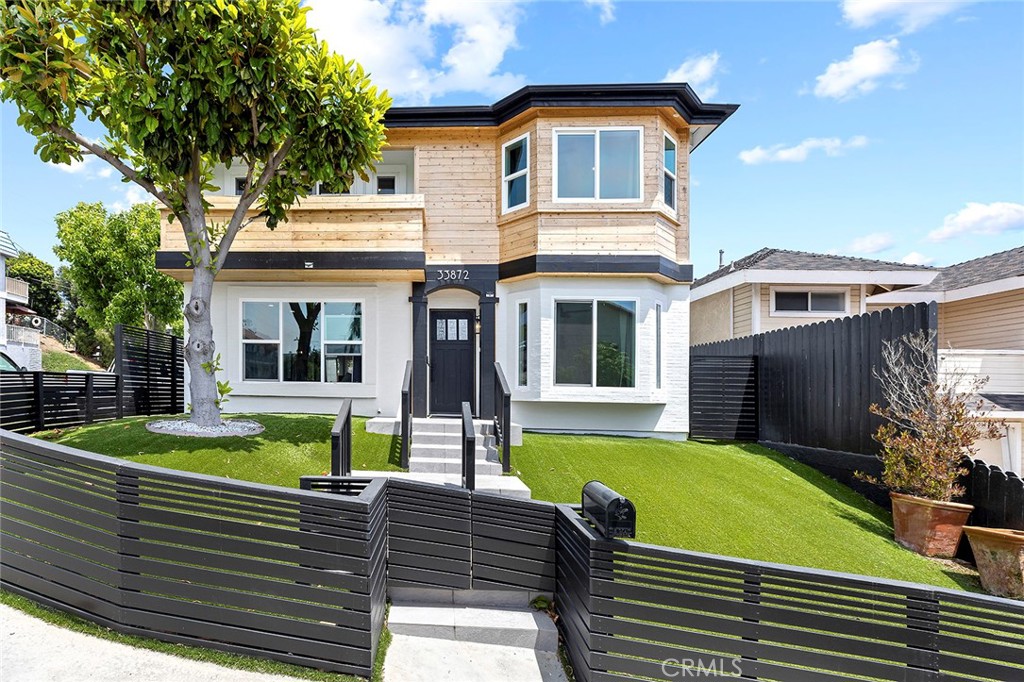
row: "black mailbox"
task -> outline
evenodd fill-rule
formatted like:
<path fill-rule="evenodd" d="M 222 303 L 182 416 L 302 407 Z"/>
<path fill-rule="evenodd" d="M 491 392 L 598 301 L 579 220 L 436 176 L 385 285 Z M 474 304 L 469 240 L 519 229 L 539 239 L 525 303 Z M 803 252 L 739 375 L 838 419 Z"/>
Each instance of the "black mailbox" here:
<path fill-rule="evenodd" d="M 634 505 L 626 498 L 599 481 L 591 481 L 584 486 L 582 492 L 582 507 L 584 517 L 595 525 L 600 533 L 609 538 L 635 538 L 636 514 Z"/>

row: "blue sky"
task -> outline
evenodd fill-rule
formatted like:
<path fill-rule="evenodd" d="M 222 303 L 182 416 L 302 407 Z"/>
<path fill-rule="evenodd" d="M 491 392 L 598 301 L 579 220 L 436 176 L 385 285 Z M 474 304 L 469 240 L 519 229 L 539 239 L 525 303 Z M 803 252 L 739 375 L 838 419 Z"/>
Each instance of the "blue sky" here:
<path fill-rule="evenodd" d="M 398 104 L 488 104 L 524 84 L 687 80 L 708 101 L 738 103 L 742 108 L 699 148 L 692 157 L 692 258 L 698 276 L 716 267 L 720 248 L 728 261 L 767 246 L 947 265 L 1024 243 L 1024 3 L 906 2 L 855 0 L 828 2 L 634 2 L 606 0 L 549 2 L 310 0 L 310 19 L 333 48 L 364 63 L 378 82 L 390 89 Z M 16 126 L 16 108 L 3 103 L 0 223 L 22 247 L 54 263 L 55 214 L 81 201 L 102 201 L 122 208 L 147 197 L 94 159 L 74 168 L 45 165 L 32 154 L 33 140 Z"/>

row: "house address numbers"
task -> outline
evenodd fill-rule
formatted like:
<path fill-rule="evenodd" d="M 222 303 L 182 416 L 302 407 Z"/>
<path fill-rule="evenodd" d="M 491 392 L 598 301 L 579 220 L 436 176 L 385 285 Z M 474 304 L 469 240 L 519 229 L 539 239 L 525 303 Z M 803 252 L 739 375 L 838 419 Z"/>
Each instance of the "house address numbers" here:
<path fill-rule="evenodd" d="M 468 269 L 438 269 L 437 272 L 436 278 L 438 282 L 451 283 L 466 283 L 470 278 L 470 273 Z"/>

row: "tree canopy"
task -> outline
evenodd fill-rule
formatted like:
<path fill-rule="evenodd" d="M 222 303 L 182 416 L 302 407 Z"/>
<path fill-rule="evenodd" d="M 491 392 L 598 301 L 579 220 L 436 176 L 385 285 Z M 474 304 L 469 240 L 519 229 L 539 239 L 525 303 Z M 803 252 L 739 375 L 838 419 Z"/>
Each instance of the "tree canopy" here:
<path fill-rule="evenodd" d="M 212 0 L 205 2 L 176 2 L 172 0 L 9 0 L 0 11 L 0 97 L 19 106 L 18 124 L 37 138 L 36 151 L 45 162 L 68 163 L 88 153 L 102 159 L 161 202 L 183 229 L 192 270 L 190 297 L 184 311 L 190 330 L 184 353 L 189 366 L 192 420 L 203 427 L 220 424 L 216 374 L 218 367 L 210 311 L 214 279 L 226 261 L 236 233 L 263 216 L 269 229 L 287 217 L 287 209 L 320 181 L 344 189 L 378 159 L 386 137 L 382 118 L 391 100 L 373 86 L 361 66 L 332 52 L 306 24 L 306 11 L 297 0 Z M 239 162 L 246 168 L 246 178 L 236 206 L 226 224 L 210 224 L 207 219 L 214 167 Z M 78 127 L 81 115 L 103 126 L 106 133 L 100 141 L 86 137 Z"/>
<path fill-rule="evenodd" d="M 56 215 L 58 244 L 54 248 L 55 253 L 69 265 L 62 274 L 72 283 L 78 303 L 77 314 L 93 328 L 112 330 L 117 323 L 162 330 L 169 325 L 181 332 L 182 284 L 155 269 L 155 257 L 160 237 L 159 212 L 153 204 L 138 204 L 122 212 L 108 213 L 102 204 L 79 203 L 76 207 Z"/>
<path fill-rule="evenodd" d="M 56 321 L 60 313 L 62 305 L 58 284 L 53 266 L 41 260 L 29 252 L 23 252 L 7 261 L 7 276 L 23 280 L 29 283 L 29 298 L 28 307 L 32 308 L 38 315 Z"/>

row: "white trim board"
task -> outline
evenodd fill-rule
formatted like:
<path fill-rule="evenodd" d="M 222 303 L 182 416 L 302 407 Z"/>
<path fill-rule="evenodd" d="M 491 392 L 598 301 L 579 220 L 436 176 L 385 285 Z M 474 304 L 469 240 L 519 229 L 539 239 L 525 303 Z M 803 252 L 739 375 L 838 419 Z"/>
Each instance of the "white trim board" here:
<path fill-rule="evenodd" d="M 993 294 L 1002 293 L 1019 289 L 1024 289 L 1024 276 L 1017 276 L 957 289 L 942 291 L 924 291 L 902 290 L 869 296 L 868 304 L 913 303 L 935 301 L 941 303 L 958 301 Z"/>
<path fill-rule="evenodd" d="M 937 275 L 939 271 L 901 271 L 869 270 L 861 271 L 824 270 L 786 270 L 746 269 L 734 272 L 700 286 L 691 288 L 691 300 L 698 300 L 745 283 L 785 285 L 813 284 L 824 285 L 889 284 L 918 285 L 930 283 Z"/>

